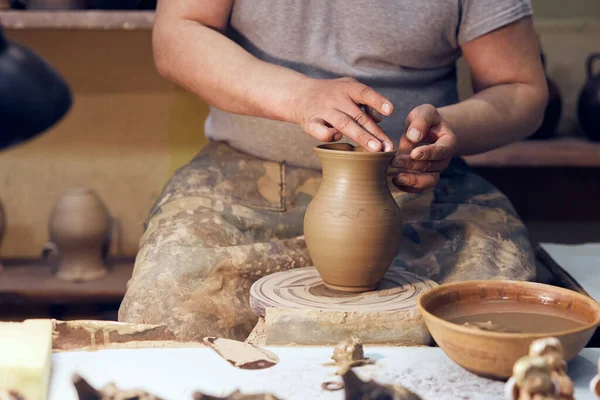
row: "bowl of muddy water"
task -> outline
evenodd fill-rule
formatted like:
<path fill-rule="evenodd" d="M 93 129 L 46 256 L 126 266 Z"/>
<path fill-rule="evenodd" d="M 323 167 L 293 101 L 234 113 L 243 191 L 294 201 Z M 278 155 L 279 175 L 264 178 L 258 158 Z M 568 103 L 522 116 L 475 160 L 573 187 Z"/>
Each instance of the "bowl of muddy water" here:
<path fill-rule="evenodd" d="M 417 301 L 417 306 L 433 339 L 446 355 L 463 368 L 477 375 L 489 378 L 504 380 L 511 376 L 514 363 L 521 357 L 528 354 L 531 342 L 539 338 L 554 337 L 560 340 L 563 345 L 567 362 L 575 357 L 590 340 L 600 322 L 600 304 L 588 296 L 569 290 L 553 286 L 529 282 L 493 280 L 489 281 L 468 281 L 441 285 L 422 294 Z"/>

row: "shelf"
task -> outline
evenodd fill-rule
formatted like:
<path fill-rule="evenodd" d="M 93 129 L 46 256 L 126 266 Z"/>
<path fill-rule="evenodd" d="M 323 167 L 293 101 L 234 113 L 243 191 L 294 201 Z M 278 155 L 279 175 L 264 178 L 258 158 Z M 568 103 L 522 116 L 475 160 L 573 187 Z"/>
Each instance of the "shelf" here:
<path fill-rule="evenodd" d="M 0 11 L 0 25 L 7 29 L 71 29 L 94 30 L 148 30 L 152 28 L 154 20 L 154 11 L 104 11 L 90 10 L 68 11 Z"/>
<path fill-rule="evenodd" d="M 52 266 L 38 261 L 31 261 L 15 260 L 3 262 L 3 269 L 0 273 L 0 303 L 9 303 L 26 302 L 63 304 L 76 303 L 116 303 L 122 301 L 126 289 L 126 285 L 133 272 L 133 261 L 117 261 L 113 262 L 107 275 L 99 279 L 85 282 L 72 282 L 60 280 L 55 277 Z"/>
<path fill-rule="evenodd" d="M 550 140 L 527 140 L 511 144 L 486 153 L 473 156 L 465 157 L 466 162 L 473 167 L 588 167 L 600 167 L 600 143 L 593 142 L 578 138 L 559 138 Z"/>

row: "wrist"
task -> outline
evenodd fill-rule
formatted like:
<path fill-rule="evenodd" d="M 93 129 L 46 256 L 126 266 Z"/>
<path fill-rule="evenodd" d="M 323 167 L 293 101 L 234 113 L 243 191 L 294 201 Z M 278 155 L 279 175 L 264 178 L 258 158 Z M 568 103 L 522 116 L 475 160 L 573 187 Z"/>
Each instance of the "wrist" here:
<path fill-rule="evenodd" d="M 308 94 L 309 88 L 318 80 L 301 74 L 300 74 L 292 80 L 287 86 L 287 90 L 286 99 L 284 103 L 284 121 L 292 123 L 301 124 L 302 120 L 301 111 L 304 108 L 303 103 L 309 98 Z"/>

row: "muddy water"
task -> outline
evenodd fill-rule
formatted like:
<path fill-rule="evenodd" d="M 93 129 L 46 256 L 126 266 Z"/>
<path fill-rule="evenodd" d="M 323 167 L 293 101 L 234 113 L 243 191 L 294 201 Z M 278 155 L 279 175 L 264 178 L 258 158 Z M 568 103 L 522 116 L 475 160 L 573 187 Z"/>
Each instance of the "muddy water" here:
<path fill-rule="evenodd" d="M 581 316 L 572 314 L 565 310 L 561 310 L 551 306 L 542 304 L 532 304 L 509 301 L 490 301 L 473 304 L 451 304 L 438 310 L 435 314 L 453 323 L 469 326 L 475 329 L 491 331 L 519 333 L 549 333 L 573 329 L 580 327 L 587 323 Z"/>

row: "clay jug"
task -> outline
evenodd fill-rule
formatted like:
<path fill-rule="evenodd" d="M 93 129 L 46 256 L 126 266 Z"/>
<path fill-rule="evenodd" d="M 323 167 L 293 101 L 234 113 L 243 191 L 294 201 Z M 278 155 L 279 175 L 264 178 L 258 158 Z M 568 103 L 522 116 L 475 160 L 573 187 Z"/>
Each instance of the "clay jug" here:
<path fill-rule="evenodd" d="M 548 139 L 554 136 L 562 115 L 562 100 L 560 92 L 557 86 L 549 77 L 546 72 L 546 79 L 548 90 L 548 101 L 545 109 L 544 118 L 542 124 L 538 129 L 538 130 L 528 137 L 528 139 Z M 541 58 L 544 69 L 546 71 L 546 61 L 545 56 L 542 52 Z"/>
<path fill-rule="evenodd" d="M 395 257 L 399 248 L 402 232 L 402 218 L 401 213 L 391 194 L 387 177 L 387 171 L 395 152 L 373 153 L 349 144 L 326 144 L 317 147 L 316 151 L 322 165 L 322 180 L 317 193 L 311 202 L 305 215 L 304 224 L 304 232 L 307 248 L 313 263 L 327 287 L 334 290 L 349 292 L 361 292 L 375 289 Z"/>
<path fill-rule="evenodd" d="M 111 219 L 105 206 L 95 191 L 84 187 L 68 189 L 56 202 L 49 223 L 50 247 L 53 247 L 58 256 L 58 263 L 57 277 L 64 280 L 75 281 L 84 281 L 98 279 L 107 273 L 106 260 L 110 246 Z"/>
<path fill-rule="evenodd" d="M 580 94 L 578 104 L 578 116 L 581 127 L 586 136 L 592 140 L 596 141 L 600 141 L 600 73 L 594 74 L 593 67 L 596 60 L 600 60 L 600 53 L 593 53 L 588 56 L 587 63 L 587 81 Z"/>

